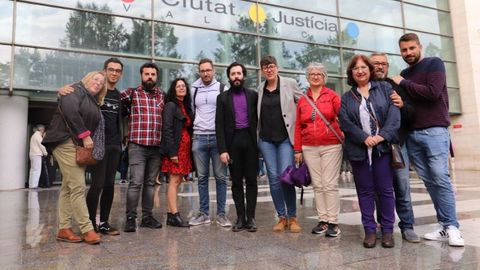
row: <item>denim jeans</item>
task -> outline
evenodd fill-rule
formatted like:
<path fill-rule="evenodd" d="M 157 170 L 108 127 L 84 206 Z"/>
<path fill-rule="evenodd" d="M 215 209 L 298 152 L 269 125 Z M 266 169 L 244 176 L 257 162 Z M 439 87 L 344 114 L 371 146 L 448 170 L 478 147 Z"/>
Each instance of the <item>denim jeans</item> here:
<path fill-rule="evenodd" d="M 445 227 L 451 225 L 459 227 L 456 215 L 456 207 L 455 196 L 450 179 L 448 168 L 448 164 L 450 141 L 449 133 L 447 127 L 433 127 L 420 130 L 412 131 L 409 135 L 407 141 L 407 146 L 410 160 L 415 166 L 417 173 L 424 183 L 429 193 L 435 208 L 437 216 L 437 220 Z"/>
<path fill-rule="evenodd" d="M 194 134 L 193 137 L 192 148 L 193 156 L 198 176 L 198 186 L 200 205 L 200 212 L 209 216 L 209 170 L 210 160 L 212 161 L 213 171 L 216 183 L 217 209 L 217 215 L 225 215 L 225 210 L 227 186 L 225 171 L 225 165 L 220 161 L 215 134 Z"/>
<path fill-rule="evenodd" d="M 296 217 L 296 192 L 294 186 L 286 185 L 280 181 L 279 177 L 288 166 L 293 164 L 294 160 L 293 156 L 294 154 L 292 146 L 288 138 L 283 141 L 278 143 L 272 143 L 259 139 L 259 148 L 262 153 L 265 162 L 269 181 L 270 191 L 275 208 L 279 217 Z"/>
<path fill-rule="evenodd" d="M 126 210 L 127 217 L 137 218 L 137 207 L 139 200 L 141 190 L 142 192 L 142 218 L 152 216 L 154 192 L 154 185 L 156 177 L 160 170 L 161 158 L 159 147 L 153 146 L 147 146 L 130 143 L 129 146 L 129 160 L 131 175 L 131 177 L 127 191 L 127 212 Z"/>
<path fill-rule="evenodd" d="M 401 146 L 401 151 L 404 159 L 405 167 L 401 169 L 394 170 L 394 178 L 393 183 L 395 194 L 395 205 L 397 214 L 400 220 L 399 226 L 402 231 L 406 229 L 413 229 L 414 221 L 414 216 L 411 199 L 410 188 L 409 158 L 406 144 Z"/>

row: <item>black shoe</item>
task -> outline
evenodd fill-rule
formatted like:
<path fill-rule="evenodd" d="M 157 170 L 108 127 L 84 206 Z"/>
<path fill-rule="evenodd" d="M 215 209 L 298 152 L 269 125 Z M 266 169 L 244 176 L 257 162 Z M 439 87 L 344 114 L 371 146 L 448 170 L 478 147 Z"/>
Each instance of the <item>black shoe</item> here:
<path fill-rule="evenodd" d="M 187 227 L 191 226 L 187 223 L 189 222 L 184 221 L 180 215 L 178 211 L 177 213 L 173 214 L 171 213 L 167 213 L 167 225 L 177 227 Z"/>
<path fill-rule="evenodd" d="M 237 221 L 235 223 L 232 227 L 232 231 L 234 232 L 238 232 L 246 229 L 245 224 L 246 222 L 241 218 L 237 218 Z"/>
<path fill-rule="evenodd" d="M 148 217 L 143 217 L 142 220 L 140 227 L 145 227 L 149 228 L 156 229 L 162 228 L 162 224 L 156 220 L 153 216 L 146 216 Z"/>
<path fill-rule="evenodd" d="M 98 231 L 103 234 L 106 235 L 118 235 L 120 234 L 119 230 L 113 227 L 107 222 L 102 222 L 98 228 Z"/>
<path fill-rule="evenodd" d="M 336 237 L 340 235 L 341 233 L 340 229 L 339 228 L 338 224 L 329 223 L 328 226 L 328 228 L 326 232 L 326 236 L 329 237 Z"/>
<path fill-rule="evenodd" d="M 249 218 L 246 223 L 245 227 L 248 232 L 256 232 L 257 230 L 257 228 L 256 223 L 254 218 Z"/>
<path fill-rule="evenodd" d="M 328 223 L 324 221 L 320 221 L 312 230 L 312 234 L 317 234 L 321 235 L 326 233 L 328 229 Z"/>
<path fill-rule="evenodd" d="M 126 223 L 125 225 L 124 232 L 135 232 L 136 230 L 136 222 L 135 218 L 131 217 L 127 217 Z"/>

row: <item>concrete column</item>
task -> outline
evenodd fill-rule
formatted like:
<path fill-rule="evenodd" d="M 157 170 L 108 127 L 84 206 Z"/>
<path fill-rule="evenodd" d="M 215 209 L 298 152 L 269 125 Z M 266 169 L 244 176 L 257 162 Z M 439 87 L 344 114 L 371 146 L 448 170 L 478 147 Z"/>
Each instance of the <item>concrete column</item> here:
<path fill-rule="evenodd" d="M 460 96 L 462 107 L 462 115 L 452 117 L 452 126 L 456 124 L 461 124 L 462 128 L 453 128 L 451 133 L 452 135 L 452 140 L 455 150 L 455 163 L 457 169 L 480 170 L 480 161 L 478 153 L 480 153 L 480 143 L 478 139 L 478 134 L 480 134 L 480 35 L 480 20 L 478 14 L 478 10 L 480 10 L 480 1 L 476 0 L 466 0 L 462 1 L 450 0 L 451 20 L 453 30 L 460 90 Z"/>
<path fill-rule="evenodd" d="M 23 96 L 10 96 L 0 93 L 0 190 L 7 190 L 24 188 L 24 184 L 28 176 L 26 165 L 27 154 L 26 154 L 28 110 L 28 98 Z"/>

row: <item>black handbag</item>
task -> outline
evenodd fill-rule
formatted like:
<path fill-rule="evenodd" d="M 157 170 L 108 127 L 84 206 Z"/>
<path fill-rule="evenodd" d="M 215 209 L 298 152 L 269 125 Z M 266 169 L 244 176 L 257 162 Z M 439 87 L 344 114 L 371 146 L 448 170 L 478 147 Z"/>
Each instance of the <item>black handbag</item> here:
<path fill-rule="evenodd" d="M 391 143 L 393 144 L 390 144 L 391 156 L 391 166 L 395 169 L 401 169 L 405 168 L 405 164 L 400 145 Z"/>

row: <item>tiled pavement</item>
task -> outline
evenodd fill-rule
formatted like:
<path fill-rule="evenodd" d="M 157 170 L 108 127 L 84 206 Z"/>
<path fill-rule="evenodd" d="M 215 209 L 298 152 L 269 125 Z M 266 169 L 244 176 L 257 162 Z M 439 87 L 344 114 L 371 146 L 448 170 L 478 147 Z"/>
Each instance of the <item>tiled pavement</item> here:
<path fill-rule="evenodd" d="M 418 244 L 403 242 L 397 227 L 395 234 L 396 247 L 392 249 L 385 249 L 379 246 L 370 250 L 362 247 L 363 233 L 354 185 L 349 177 L 343 177 L 340 182 L 341 205 L 340 226 L 342 233 L 339 238 L 329 238 L 310 234 L 311 228 L 317 224 L 311 187 L 306 189 L 304 206 L 298 204 L 298 217 L 303 230 L 300 234 L 284 233 L 274 233 L 270 230 L 275 223 L 275 213 L 266 181 L 260 181 L 256 216 L 259 229 L 256 233 L 243 232 L 235 233 L 212 224 L 183 229 L 164 226 L 158 230 L 140 228 L 134 233 L 123 233 L 119 236 L 104 236 L 101 245 L 91 246 L 84 243 L 74 244 L 55 241 L 57 217 L 56 207 L 59 187 L 34 190 L 0 191 L 0 211 L 2 219 L 0 225 L 0 269 L 390 269 L 480 269 L 480 172 L 466 171 L 457 171 L 455 184 L 457 189 L 457 211 L 466 244 L 465 248 L 453 248 L 444 243 L 423 240 Z M 433 206 L 420 179 L 412 179 L 412 195 L 416 220 L 416 232 L 420 235 L 431 230 L 436 220 Z M 197 184 L 189 182 L 181 186 L 179 201 L 182 216 L 192 216 L 198 208 Z M 125 201 L 126 185 L 117 185 L 110 222 L 122 229 L 125 219 Z M 156 187 L 156 193 L 154 215 L 164 223 L 166 216 L 165 184 Z M 226 213 L 233 222 L 235 218 L 234 205 L 229 191 Z M 211 191 L 210 204 L 211 217 L 215 217 L 215 200 L 214 181 L 210 182 Z"/>

